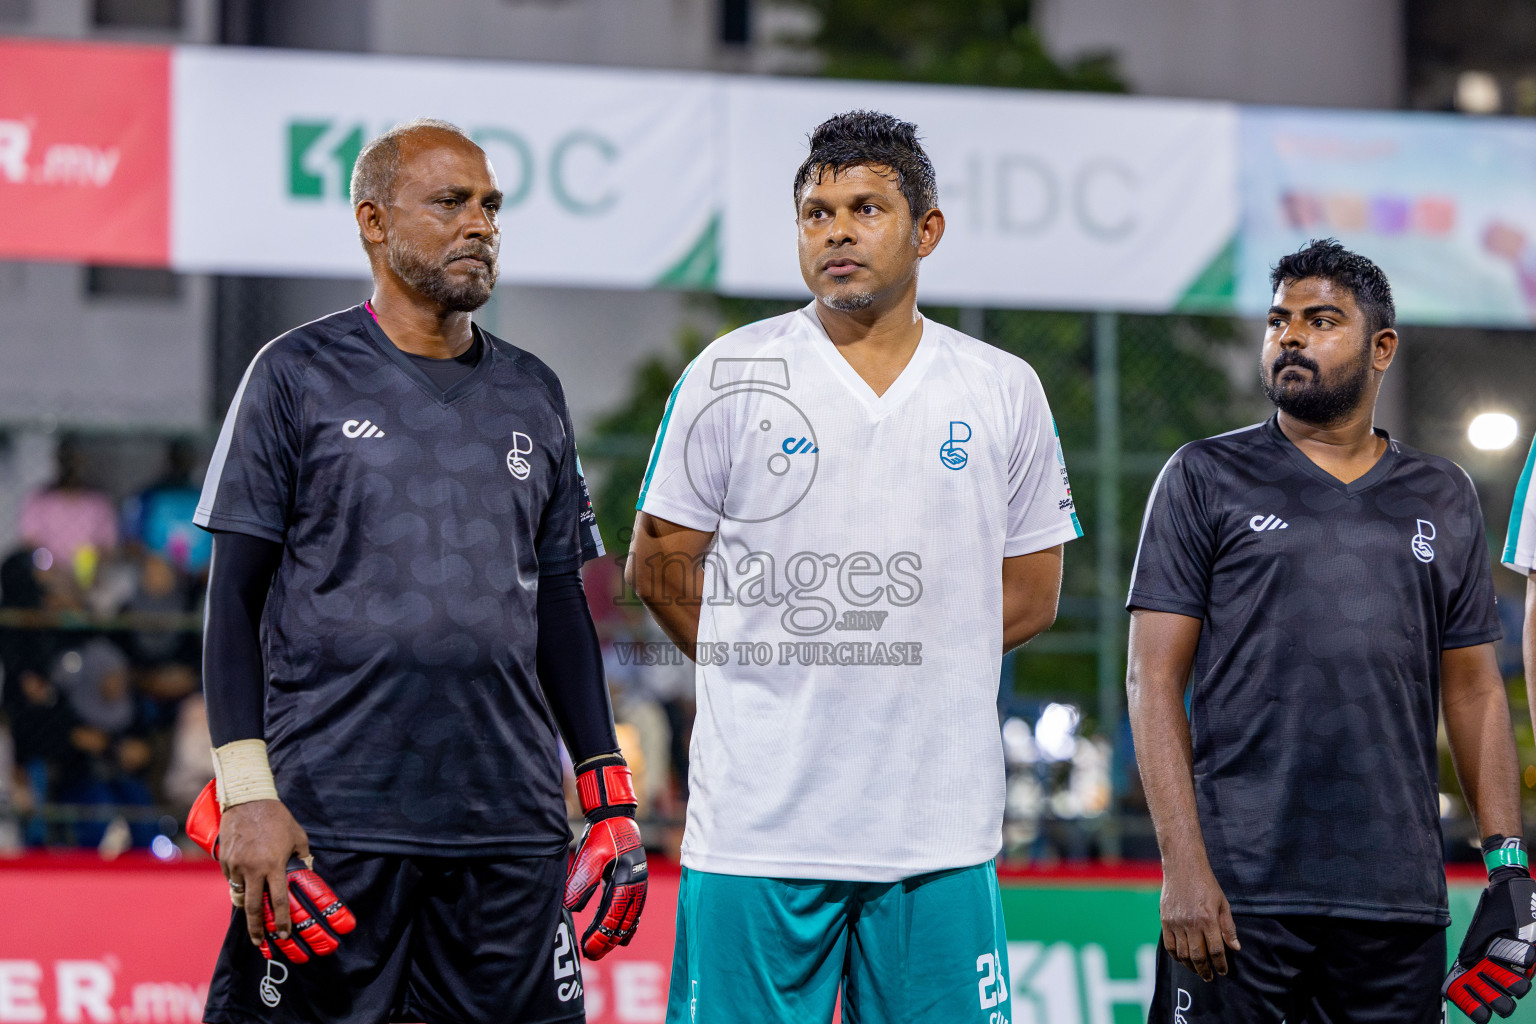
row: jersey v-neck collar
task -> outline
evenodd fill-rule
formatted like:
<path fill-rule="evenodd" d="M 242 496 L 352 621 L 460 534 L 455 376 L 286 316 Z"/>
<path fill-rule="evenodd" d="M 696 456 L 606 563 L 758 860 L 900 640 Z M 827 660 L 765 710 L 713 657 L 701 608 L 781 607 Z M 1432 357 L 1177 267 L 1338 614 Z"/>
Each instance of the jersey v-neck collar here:
<path fill-rule="evenodd" d="M 441 405 L 450 405 L 476 388 L 489 374 L 491 365 L 495 357 L 495 350 L 486 333 L 471 321 L 471 328 L 482 347 L 481 358 L 469 374 L 446 390 L 441 389 L 400 349 L 388 337 L 365 305 L 361 304 L 354 308 L 367 336 L 377 348 L 420 388 Z"/>
<path fill-rule="evenodd" d="M 1398 445 L 1383 428 L 1373 427 L 1374 434 L 1387 442 L 1385 451 L 1370 469 L 1352 482 L 1347 483 L 1320 467 L 1303 453 L 1278 425 L 1278 413 L 1266 422 L 1264 428 L 1269 437 L 1294 461 L 1305 471 L 1316 479 L 1349 496 L 1357 495 L 1381 482 L 1390 473 L 1398 458 Z"/>
<path fill-rule="evenodd" d="M 880 419 L 901 404 L 916 388 L 932 361 L 940 343 L 926 317 L 922 318 L 923 330 L 917 346 L 902 371 L 882 395 L 877 395 L 837 348 L 820 321 L 816 311 L 817 299 L 800 310 L 801 315 L 808 319 L 813 345 L 838 379 L 871 414 L 874 419 Z"/>

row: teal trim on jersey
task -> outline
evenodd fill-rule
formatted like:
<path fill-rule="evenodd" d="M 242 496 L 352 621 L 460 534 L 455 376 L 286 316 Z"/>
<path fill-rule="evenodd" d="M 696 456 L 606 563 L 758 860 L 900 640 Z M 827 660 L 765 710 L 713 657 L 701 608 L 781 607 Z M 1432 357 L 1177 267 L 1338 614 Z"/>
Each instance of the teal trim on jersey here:
<path fill-rule="evenodd" d="M 666 431 L 670 421 L 678 394 L 694 364 L 695 359 L 685 367 L 677 382 L 669 395 L 658 431 L 654 447 L 644 476 L 640 493 L 636 506 L 637 511 L 641 509 L 648 491 L 661 452 Z"/>
<path fill-rule="evenodd" d="M 789 1024 L 830 1020 L 841 985 L 844 1003 L 841 1018 L 867 1024 L 991 1024 L 1012 1018 L 1006 936 L 995 864 L 988 863 L 885 883 L 787 879 L 726 875 L 683 868 L 680 882 L 674 952 L 666 1024 Z"/>
<path fill-rule="evenodd" d="M 1071 521 L 1076 531 L 1076 536 L 1080 538 L 1084 536 L 1084 531 L 1077 515 L 1074 511 L 1071 515 Z"/>
<path fill-rule="evenodd" d="M 1530 484 L 1536 462 L 1536 439 L 1532 446 L 1517 485 L 1505 547 L 1501 560 L 1505 564 L 1514 564 Z"/>

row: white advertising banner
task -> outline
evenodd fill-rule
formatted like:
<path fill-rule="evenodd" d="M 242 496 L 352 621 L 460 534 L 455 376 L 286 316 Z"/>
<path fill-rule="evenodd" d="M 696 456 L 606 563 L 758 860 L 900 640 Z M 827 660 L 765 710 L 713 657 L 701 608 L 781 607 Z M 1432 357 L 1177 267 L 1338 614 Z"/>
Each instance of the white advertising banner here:
<path fill-rule="evenodd" d="M 486 148 L 505 194 L 501 280 L 508 283 L 603 287 L 708 287 L 715 270 L 718 80 L 702 75 L 538 65 L 179 47 L 173 55 L 173 190 L 170 263 L 180 271 L 362 277 L 368 276 L 347 193 L 351 168 L 366 141 L 394 124 L 420 116 L 441 118 L 460 125 Z"/>
<path fill-rule="evenodd" d="M 806 292 L 798 267 L 792 181 L 814 127 L 829 116 L 858 107 L 879 110 L 916 123 L 936 169 L 947 234 L 923 267 L 920 293 L 927 302 L 1045 308 L 1116 308 L 1124 311 L 1229 308 L 1233 289 L 1234 237 L 1238 227 L 1237 108 L 1226 104 L 897 84 L 738 78 L 727 80 L 724 218 L 719 290 L 746 295 L 794 295 Z"/>

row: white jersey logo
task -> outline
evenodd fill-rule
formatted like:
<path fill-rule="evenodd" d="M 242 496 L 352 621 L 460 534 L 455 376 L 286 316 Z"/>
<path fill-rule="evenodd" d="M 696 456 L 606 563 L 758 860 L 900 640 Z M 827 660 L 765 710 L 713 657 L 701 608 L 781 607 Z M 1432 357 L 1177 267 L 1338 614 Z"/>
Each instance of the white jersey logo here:
<path fill-rule="evenodd" d="M 259 984 L 259 993 L 263 1003 L 269 1007 L 277 1007 L 281 1001 L 281 994 L 276 987 L 286 981 L 288 976 L 288 968 L 275 960 L 267 960 L 266 975 Z M 282 973 L 274 975 L 274 970 Z"/>
<path fill-rule="evenodd" d="M 1264 532 L 1270 530 L 1288 529 L 1288 523 L 1273 515 L 1258 514 L 1252 517 L 1249 522 L 1250 528 L 1255 532 Z"/>
<path fill-rule="evenodd" d="M 512 475 L 519 480 L 526 480 L 531 471 L 531 465 L 528 460 L 523 457 L 533 452 L 533 443 L 530 437 L 522 432 L 514 431 L 512 435 L 513 439 L 513 445 L 507 456 L 507 466 Z"/>
<path fill-rule="evenodd" d="M 1413 553 L 1417 559 L 1426 564 L 1434 561 L 1435 553 L 1429 542 L 1435 539 L 1437 535 L 1436 527 L 1429 521 L 1421 519 L 1416 521 L 1417 531 L 1411 542 L 1411 546 Z"/>
<path fill-rule="evenodd" d="M 385 437 L 385 432 L 369 420 L 365 419 L 361 421 L 352 419 L 345 422 L 342 426 L 342 431 L 345 436 L 350 439 Z"/>

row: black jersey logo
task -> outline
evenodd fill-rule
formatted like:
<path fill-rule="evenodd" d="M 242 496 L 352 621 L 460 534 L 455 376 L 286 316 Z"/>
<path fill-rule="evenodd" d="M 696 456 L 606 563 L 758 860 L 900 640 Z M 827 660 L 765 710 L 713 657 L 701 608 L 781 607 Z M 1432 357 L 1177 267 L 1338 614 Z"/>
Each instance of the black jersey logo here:
<path fill-rule="evenodd" d="M 361 421 L 351 418 L 342 425 L 342 432 L 349 439 L 384 437 L 386 433 L 370 420 L 365 419 Z"/>
<path fill-rule="evenodd" d="M 522 432 L 513 431 L 513 445 L 507 456 L 507 466 L 512 475 L 519 480 L 526 480 L 531 470 L 531 465 L 525 456 L 533 452 L 533 444 L 531 438 Z"/>
<path fill-rule="evenodd" d="M 281 993 L 277 987 L 288 979 L 288 968 L 275 960 L 267 960 L 266 975 L 259 983 L 259 995 L 264 1004 L 269 1007 L 277 1007 L 281 1001 Z M 274 974 L 274 970 L 281 973 Z"/>
<path fill-rule="evenodd" d="M 1435 539 L 1437 534 L 1436 528 L 1432 522 L 1418 518 L 1417 523 L 1417 532 L 1410 543 L 1413 553 L 1417 559 L 1424 563 L 1430 563 L 1434 560 L 1435 552 L 1429 542 Z"/>

